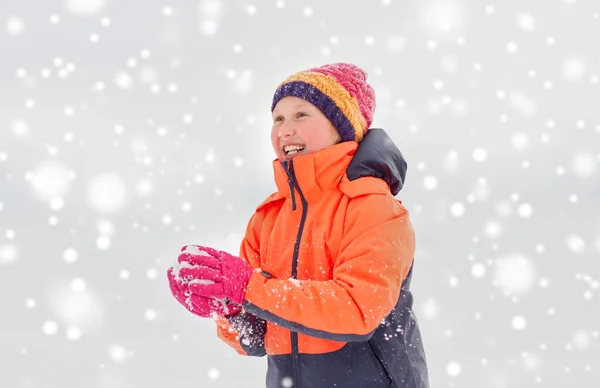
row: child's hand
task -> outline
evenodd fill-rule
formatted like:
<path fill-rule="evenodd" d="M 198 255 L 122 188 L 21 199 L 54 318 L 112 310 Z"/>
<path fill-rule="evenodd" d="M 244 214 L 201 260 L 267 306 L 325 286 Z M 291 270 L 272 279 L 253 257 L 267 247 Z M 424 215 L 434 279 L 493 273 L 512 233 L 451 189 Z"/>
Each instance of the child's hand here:
<path fill-rule="evenodd" d="M 195 279 L 183 278 L 178 275 L 182 266 L 174 266 L 167 271 L 167 274 L 171 291 L 176 300 L 181 304 L 189 311 L 201 317 L 217 319 L 217 317 L 230 316 L 235 315 L 241 311 L 241 305 L 232 304 L 224 299 L 218 299 L 195 294 L 188 288 L 192 284 L 197 284 L 207 282 L 200 279 Z"/>
<path fill-rule="evenodd" d="M 226 299 L 231 302 L 241 305 L 243 304 L 246 287 L 253 272 L 253 268 L 242 259 L 226 252 L 207 247 L 194 245 L 183 247 L 178 259 L 180 265 L 179 274 L 180 278 L 192 280 L 188 283 L 189 290 L 194 295 L 214 298 L 220 300 Z"/>

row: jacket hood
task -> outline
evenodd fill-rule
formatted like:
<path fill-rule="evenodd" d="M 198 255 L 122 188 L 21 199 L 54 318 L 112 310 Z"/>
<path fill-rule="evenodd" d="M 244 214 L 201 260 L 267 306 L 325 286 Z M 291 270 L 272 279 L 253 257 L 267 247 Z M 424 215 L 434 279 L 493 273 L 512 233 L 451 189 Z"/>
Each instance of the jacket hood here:
<path fill-rule="evenodd" d="M 347 169 L 346 174 L 350 181 L 363 177 L 371 176 L 382 179 L 387 183 L 391 191 L 394 196 L 398 194 L 402 188 L 405 180 L 407 169 L 407 163 L 402 154 L 392 140 L 384 130 L 379 128 L 370 128 L 360 143 Z"/>

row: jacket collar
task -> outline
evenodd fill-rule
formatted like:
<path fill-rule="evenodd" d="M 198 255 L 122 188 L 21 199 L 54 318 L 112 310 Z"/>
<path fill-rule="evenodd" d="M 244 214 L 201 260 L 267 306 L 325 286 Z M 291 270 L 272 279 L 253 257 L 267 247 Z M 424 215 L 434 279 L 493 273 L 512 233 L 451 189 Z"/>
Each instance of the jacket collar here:
<path fill-rule="evenodd" d="M 402 154 L 392 140 L 383 129 L 371 128 L 366 134 L 359 146 L 358 142 L 344 142 L 324 149 L 312 154 L 299 156 L 293 159 L 294 175 L 307 202 L 318 201 L 326 190 L 337 187 L 344 177 L 352 186 L 361 185 L 358 180 L 362 177 L 373 177 L 383 180 L 393 195 L 397 195 L 404 185 L 407 171 L 407 163 Z M 291 195 L 288 171 L 288 163 L 283 163 L 276 159 L 273 163 L 274 175 L 278 191 L 267 198 L 258 208 L 283 197 L 290 199 Z M 297 195 L 296 201 L 301 201 Z"/>
<path fill-rule="evenodd" d="M 289 199 L 292 195 L 289 182 L 292 176 L 289 169 L 293 167 L 293 175 L 304 197 L 309 203 L 318 201 L 326 191 L 338 186 L 358 147 L 358 142 L 343 142 L 326 148 L 311 154 L 298 156 L 294 158 L 290 163 L 277 160 L 273 161 L 275 181 L 279 194 Z M 297 202 L 301 202 L 298 193 L 295 193 Z"/>

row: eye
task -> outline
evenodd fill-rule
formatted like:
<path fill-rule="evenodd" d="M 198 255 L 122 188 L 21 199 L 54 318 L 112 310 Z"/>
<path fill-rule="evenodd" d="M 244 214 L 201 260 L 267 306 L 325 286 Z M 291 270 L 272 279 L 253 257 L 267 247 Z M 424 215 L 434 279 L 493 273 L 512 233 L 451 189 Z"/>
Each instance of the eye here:
<path fill-rule="evenodd" d="M 308 116 L 303 112 L 298 112 L 296 115 L 297 118 L 304 116 Z"/>
<path fill-rule="evenodd" d="M 278 116 L 274 118 L 274 122 L 282 121 L 283 117 L 284 116 Z"/>

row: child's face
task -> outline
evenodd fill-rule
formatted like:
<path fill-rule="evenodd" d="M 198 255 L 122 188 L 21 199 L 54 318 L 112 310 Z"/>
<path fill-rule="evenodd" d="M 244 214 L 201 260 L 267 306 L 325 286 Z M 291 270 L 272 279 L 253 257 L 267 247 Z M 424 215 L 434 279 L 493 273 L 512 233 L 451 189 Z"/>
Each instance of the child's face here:
<path fill-rule="evenodd" d="M 272 115 L 273 119 L 273 125 L 271 133 L 271 140 L 275 153 L 280 161 L 289 161 L 295 156 L 313 153 L 338 143 L 341 139 L 337 131 L 333 125 L 316 106 L 303 99 L 291 95 L 280 100 L 276 105 Z"/>

